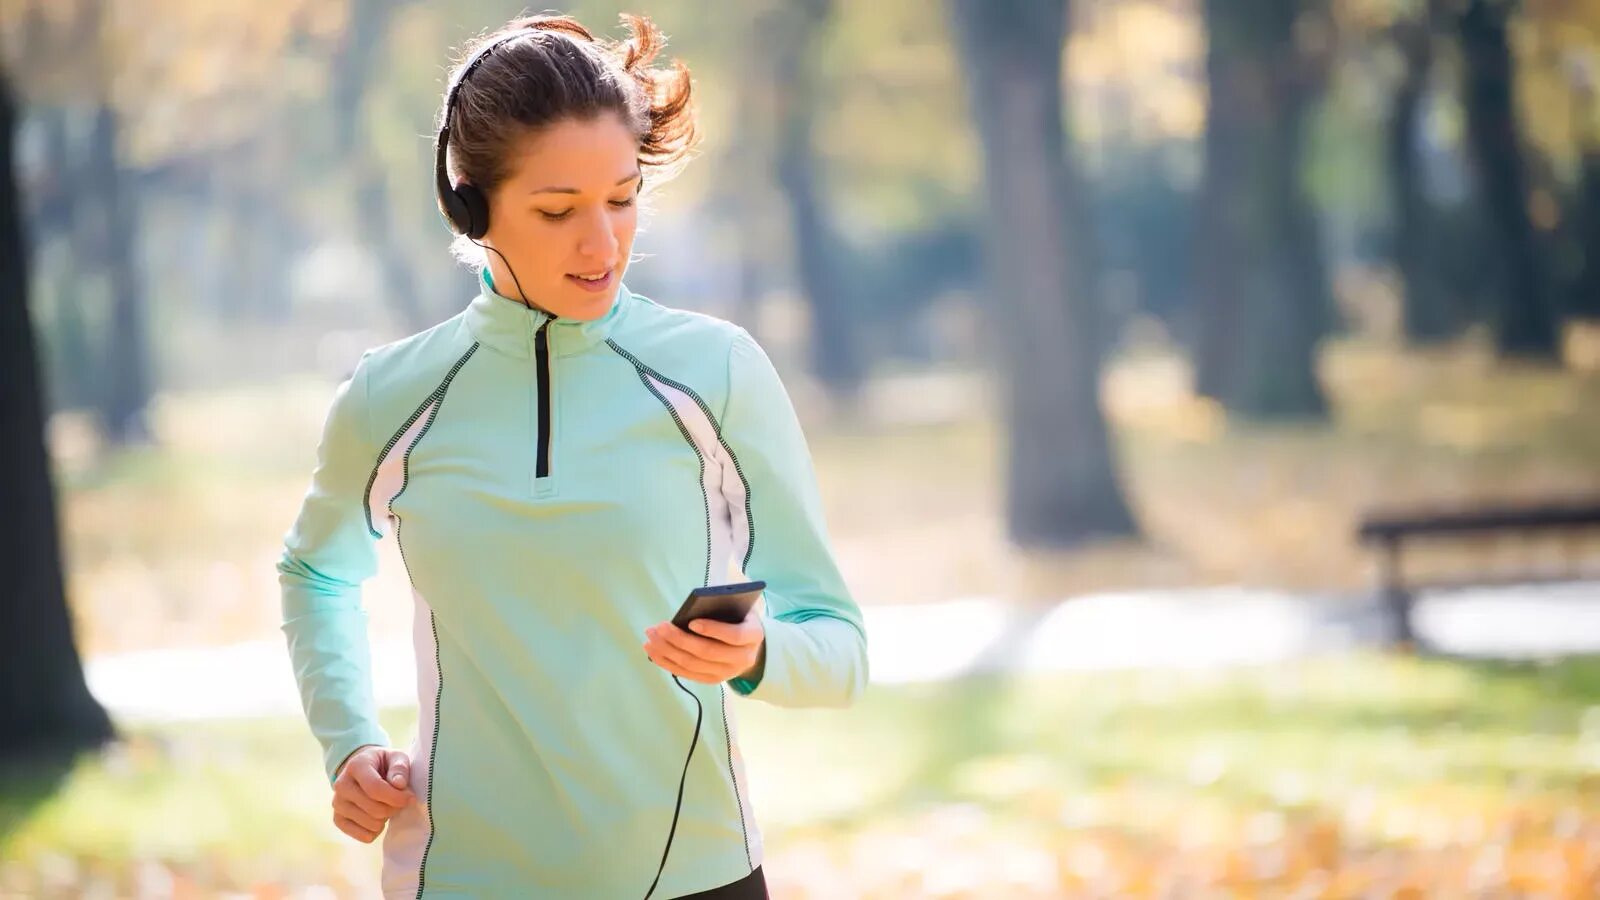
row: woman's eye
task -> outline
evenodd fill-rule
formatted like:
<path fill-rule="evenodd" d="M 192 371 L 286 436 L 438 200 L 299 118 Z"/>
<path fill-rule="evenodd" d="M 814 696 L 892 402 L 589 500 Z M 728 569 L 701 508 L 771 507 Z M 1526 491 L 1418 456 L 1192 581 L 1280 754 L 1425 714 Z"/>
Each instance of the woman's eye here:
<path fill-rule="evenodd" d="M 630 195 L 629 197 L 623 200 L 616 200 L 610 201 L 612 206 L 618 208 L 626 208 L 633 205 L 636 199 L 636 195 Z"/>
<path fill-rule="evenodd" d="M 554 213 L 543 210 L 538 210 L 539 214 L 549 221 L 561 221 L 569 216 L 573 210 L 569 209 L 558 213 Z"/>

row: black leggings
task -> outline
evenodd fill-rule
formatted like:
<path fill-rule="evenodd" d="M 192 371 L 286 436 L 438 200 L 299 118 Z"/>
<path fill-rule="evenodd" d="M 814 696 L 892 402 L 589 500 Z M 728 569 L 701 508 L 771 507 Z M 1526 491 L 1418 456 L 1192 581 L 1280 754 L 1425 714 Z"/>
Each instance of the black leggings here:
<path fill-rule="evenodd" d="M 761 867 L 757 866 L 749 875 L 735 882 L 704 891 L 682 896 L 677 900 L 770 900 Z"/>

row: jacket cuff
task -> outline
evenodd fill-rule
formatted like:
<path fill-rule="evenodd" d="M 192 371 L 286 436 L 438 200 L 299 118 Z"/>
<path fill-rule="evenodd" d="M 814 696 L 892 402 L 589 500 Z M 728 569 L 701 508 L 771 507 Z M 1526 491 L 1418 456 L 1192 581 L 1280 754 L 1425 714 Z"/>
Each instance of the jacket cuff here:
<path fill-rule="evenodd" d="M 387 747 L 390 743 L 388 735 L 381 727 L 371 725 L 327 742 L 324 747 L 324 763 L 330 785 L 336 780 L 339 769 L 352 754 L 363 747 L 373 745 Z"/>

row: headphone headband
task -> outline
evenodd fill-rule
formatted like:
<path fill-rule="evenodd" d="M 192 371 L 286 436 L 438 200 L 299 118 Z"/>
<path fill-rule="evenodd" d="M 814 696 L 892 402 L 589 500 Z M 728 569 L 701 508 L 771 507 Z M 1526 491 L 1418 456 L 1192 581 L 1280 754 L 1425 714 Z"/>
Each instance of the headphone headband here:
<path fill-rule="evenodd" d="M 469 183 L 451 184 L 447 166 L 447 156 L 449 133 L 458 92 L 478 66 L 496 49 L 523 36 L 546 30 L 532 25 L 498 38 L 477 51 L 448 90 L 436 143 L 435 176 L 436 191 L 441 210 L 453 231 L 475 240 L 481 239 L 488 230 L 488 199 L 479 188 Z"/>

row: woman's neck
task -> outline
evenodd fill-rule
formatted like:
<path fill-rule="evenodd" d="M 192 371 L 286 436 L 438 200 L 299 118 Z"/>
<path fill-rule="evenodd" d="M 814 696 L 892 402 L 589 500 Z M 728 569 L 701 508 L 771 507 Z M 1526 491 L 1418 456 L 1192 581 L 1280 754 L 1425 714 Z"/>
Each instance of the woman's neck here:
<path fill-rule="evenodd" d="M 520 303 L 530 308 L 553 316 L 549 311 L 525 298 L 510 295 L 499 290 L 495 283 L 492 267 L 486 265 L 483 270 L 485 282 L 491 292 L 510 301 Z"/>

